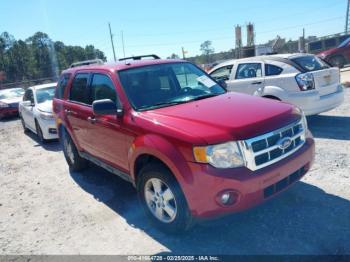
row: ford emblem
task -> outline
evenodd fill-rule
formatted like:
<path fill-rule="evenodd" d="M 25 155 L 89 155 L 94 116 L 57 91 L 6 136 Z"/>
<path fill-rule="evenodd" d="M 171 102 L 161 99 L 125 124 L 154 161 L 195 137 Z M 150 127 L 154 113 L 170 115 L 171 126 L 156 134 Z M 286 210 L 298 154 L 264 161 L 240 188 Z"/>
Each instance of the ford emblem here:
<path fill-rule="evenodd" d="M 279 149 L 284 150 L 288 148 L 292 143 L 293 142 L 291 138 L 289 137 L 284 137 L 286 138 L 281 138 L 277 143 L 277 144 L 279 148 Z"/>

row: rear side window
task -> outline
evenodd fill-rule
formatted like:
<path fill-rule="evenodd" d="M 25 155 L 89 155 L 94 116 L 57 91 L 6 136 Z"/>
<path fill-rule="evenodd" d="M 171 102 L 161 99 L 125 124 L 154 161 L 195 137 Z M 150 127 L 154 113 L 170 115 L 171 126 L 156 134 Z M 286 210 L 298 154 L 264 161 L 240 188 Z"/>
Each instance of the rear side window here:
<path fill-rule="evenodd" d="M 80 73 L 82 74 L 77 74 L 74 79 L 71 87 L 69 99 L 72 101 L 73 101 L 85 104 L 89 104 L 89 98 L 88 94 L 87 85 L 89 77 L 89 74 L 85 73 Z"/>
<path fill-rule="evenodd" d="M 236 79 L 243 79 L 261 77 L 262 75 L 262 70 L 261 63 L 245 63 L 239 65 L 236 74 Z"/>
<path fill-rule="evenodd" d="M 99 74 L 94 74 L 93 77 L 91 85 L 91 98 L 90 102 L 92 105 L 92 102 L 96 100 L 109 99 L 116 103 L 117 99 L 116 91 L 112 81 L 111 80 L 107 75 Z"/>
<path fill-rule="evenodd" d="M 71 75 L 72 74 L 67 73 L 62 75 L 61 76 L 58 82 L 55 94 L 55 98 L 62 99 L 63 99 L 64 93 L 66 88 Z"/>
<path fill-rule="evenodd" d="M 325 69 L 330 67 L 323 61 L 316 56 L 312 55 L 307 55 L 309 56 L 304 56 L 293 58 L 290 60 L 294 62 L 307 72 L 320 70 Z"/>
<path fill-rule="evenodd" d="M 280 75 L 282 73 L 283 69 L 277 66 L 269 64 L 265 64 L 265 75 L 267 76 L 271 76 Z"/>

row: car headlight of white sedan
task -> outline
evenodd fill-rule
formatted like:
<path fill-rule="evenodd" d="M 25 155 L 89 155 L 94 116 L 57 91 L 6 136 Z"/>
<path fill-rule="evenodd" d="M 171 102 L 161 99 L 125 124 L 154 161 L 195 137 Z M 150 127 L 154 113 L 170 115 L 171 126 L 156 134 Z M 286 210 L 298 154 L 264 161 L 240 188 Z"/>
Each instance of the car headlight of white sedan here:
<path fill-rule="evenodd" d="M 54 115 L 53 114 L 48 112 L 44 112 L 40 111 L 39 113 L 39 117 L 44 120 L 52 120 L 54 119 Z"/>
<path fill-rule="evenodd" d="M 222 144 L 206 146 L 204 147 L 194 147 L 193 151 L 194 153 L 195 160 L 200 163 L 207 163 L 217 168 L 222 168 L 220 169 L 228 168 L 232 168 L 244 166 L 244 162 L 243 157 L 241 151 L 237 142 L 228 142 Z"/>

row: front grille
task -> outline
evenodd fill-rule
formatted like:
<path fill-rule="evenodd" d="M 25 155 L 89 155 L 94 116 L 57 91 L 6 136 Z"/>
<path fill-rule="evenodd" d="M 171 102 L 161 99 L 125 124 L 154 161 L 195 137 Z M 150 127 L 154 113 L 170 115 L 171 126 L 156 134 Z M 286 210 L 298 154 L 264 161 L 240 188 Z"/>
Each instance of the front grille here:
<path fill-rule="evenodd" d="M 290 155 L 299 149 L 305 142 L 305 130 L 300 119 L 299 121 L 277 130 L 257 137 L 240 142 L 241 148 L 246 161 L 246 166 L 253 171 L 267 166 L 272 164 Z"/>
<path fill-rule="evenodd" d="M 298 170 L 289 176 L 268 187 L 267 186 L 264 190 L 264 198 L 267 198 L 281 191 L 290 185 L 297 181 L 304 175 L 306 171 L 305 167 L 302 167 L 302 168 Z"/>

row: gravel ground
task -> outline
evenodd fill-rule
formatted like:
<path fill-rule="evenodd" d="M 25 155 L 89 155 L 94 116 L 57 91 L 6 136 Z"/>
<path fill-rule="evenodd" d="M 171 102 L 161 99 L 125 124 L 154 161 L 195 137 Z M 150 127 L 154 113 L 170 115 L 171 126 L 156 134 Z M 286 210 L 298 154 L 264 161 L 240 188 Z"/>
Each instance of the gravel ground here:
<path fill-rule="evenodd" d="M 350 110 L 350 89 L 346 89 L 346 102 L 335 110 L 321 115 L 309 118 L 309 126 L 315 136 L 317 151 L 316 160 L 312 169 L 303 180 L 278 197 L 255 209 L 197 226 L 193 230 L 182 236 L 169 236 L 158 231 L 148 224 L 137 201 L 133 187 L 127 183 L 97 167 L 93 167 L 82 173 L 70 173 L 66 164 L 58 142 L 53 142 L 41 147 L 34 135 L 24 134 L 18 120 L 8 120 L 0 122 L 0 190 L 0 254 L 166 254 L 170 252 L 180 254 L 350 254 Z"/>

